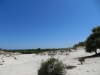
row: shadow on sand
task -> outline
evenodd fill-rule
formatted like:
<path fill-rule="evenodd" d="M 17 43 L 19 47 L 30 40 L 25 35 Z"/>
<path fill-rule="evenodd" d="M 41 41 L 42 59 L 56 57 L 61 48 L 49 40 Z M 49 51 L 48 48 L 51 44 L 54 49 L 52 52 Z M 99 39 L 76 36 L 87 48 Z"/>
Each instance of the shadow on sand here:
<path fill-rule="evenodd" d="M 83 58 L 91 58 L 100 57 L 100 53 L 97 54 L 95 54 L 90 56 L 86 56 Z"/>

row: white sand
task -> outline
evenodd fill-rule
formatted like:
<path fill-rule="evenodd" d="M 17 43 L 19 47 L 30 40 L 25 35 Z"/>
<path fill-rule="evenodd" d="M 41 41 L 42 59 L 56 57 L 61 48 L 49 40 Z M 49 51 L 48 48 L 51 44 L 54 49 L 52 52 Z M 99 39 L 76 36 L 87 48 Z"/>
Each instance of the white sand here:
<path fill-rule="evenodd" d="M 5 55 L 0 55 L 0 62 L 4 65 L 0 65 L 0 75 L 37 75 L 37 71 L 39 67 L 41 62 L 46 60 L 52 56 L 48 56 L 46 52 L 45 54 L 47 55 L 41 55 L 29 54 L 13 55 L 13 57 L 12 56 L 8 57 L 4 56 Z M 80 65 L 80 62 L 76 58 L 84 56 L 89 56 L 94 54 L 96 53 L 86 53 L 83 49 L 79 48 L 77 51 L 73 51 L 69 53 L 67 54 L 69 55 L 64 55 L 66 54 L 64 51 L 65 54 L 61 55 L 60 56 L 58 52 L 54 57 L 57 58 L 59 58 L 59 60 L 62 60 L 64 64 L 68 65 L 72 65 L 76 66 L 76 68 L 68 70 L 67 69 L 67 74 L 65 75 L 100 75 L 100 57 L 91 58 L 87 58 L 83 64 L 84 65 Z M 15 56 L 17 59 L 18 60 L 14 59 L 14 58 Z M 99 51 L 100 53 L 100 50 Z M 5 62 L 2 62 L 3 61 Z"/>

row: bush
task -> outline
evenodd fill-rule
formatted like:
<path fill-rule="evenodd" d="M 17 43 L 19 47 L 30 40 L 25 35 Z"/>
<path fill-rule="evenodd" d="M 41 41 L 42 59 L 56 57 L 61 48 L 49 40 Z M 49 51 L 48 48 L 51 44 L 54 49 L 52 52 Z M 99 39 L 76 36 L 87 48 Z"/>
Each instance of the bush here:
<path fill-rule="evenodd" d="M 63 63 L 60 61 L 54 58 L 51 58 L 46 61 L 42 63 L 41 64 L 41 65 L 38 71 L 38 75 L 66 75 L 65 67 Z"/>
<path fill-rule="evenodd" d="M 79 57 L 78 60 L 82 65 L 85 60 L 85 58 L 83 57 Z"/>

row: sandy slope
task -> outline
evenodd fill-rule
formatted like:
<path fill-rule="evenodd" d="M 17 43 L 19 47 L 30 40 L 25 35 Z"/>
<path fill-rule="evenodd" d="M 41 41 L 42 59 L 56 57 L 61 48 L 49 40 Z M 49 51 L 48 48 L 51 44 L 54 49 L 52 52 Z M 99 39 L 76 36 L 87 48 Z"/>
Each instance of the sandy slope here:
<path fill-rule="evenodd" d="M 13 56 L 7 57 L 3 55 L 0 55 L 0 62 L 4 65 L 0 65 L 0 75 L 37 75 L 37 71 L 39 67 L 41 62 L 46 60 L 52 56 L 45 55 L 41 55 L 29 54 L 25 54 L 21 55 L 15 55 L 12 57 Z M 76 68 L 69 70 L 67 70 L 67 74 L 65 75 L 69 74 L 67 75 L 100 75 L 100 57 L 90 58 L 88 58 L 86 59 L 84 64 L 82 65 L 80 65 L 80 61 L 79 63 L 77 58 L 76 60 L 76 58 L 84 56 L 90 56 L 94 54 L 95 53 L 87 53 L 83 50 L 81 49 L 76 50 L 78 51 L 73 51 L 69 53 L 67 54 L 69 55 L 59 55 L 59 53 L 53 57 L 60 59 L 58 60 L 62 60 L 64 64 L 72 65 L 76 66 Z M 17 60 L 13 58 L 16 57 L 17 59 Z M 3 61 L 5 62 L 2 62 Z"/>

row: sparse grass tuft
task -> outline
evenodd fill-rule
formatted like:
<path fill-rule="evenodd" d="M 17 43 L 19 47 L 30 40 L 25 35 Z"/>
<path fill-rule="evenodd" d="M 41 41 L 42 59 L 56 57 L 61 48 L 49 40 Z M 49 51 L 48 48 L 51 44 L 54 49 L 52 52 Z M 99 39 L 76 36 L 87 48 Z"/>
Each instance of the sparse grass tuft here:
<path fill-rule="evenodd" d="M 65 67 L 68 69 L 72 69 L 77 67 L 75 66 L 73 66 L 69 65 Z"/>
<path fill-rule="evenodd" d="M 78 60 L 82 65 L 85 60 L 85 58 L 83 57 L 79 57 Z"/>

